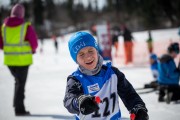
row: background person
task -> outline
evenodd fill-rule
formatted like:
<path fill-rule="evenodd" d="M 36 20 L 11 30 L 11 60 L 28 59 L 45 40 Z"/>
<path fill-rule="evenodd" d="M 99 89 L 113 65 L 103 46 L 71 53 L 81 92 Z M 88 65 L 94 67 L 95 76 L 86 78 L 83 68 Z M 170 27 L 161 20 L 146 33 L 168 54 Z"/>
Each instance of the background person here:
<path fill-rule="evenodd" d="M 150 29 L 148 32 L 148 38 L 146 42 L 147 42 L 148 50 L 150 54 L 153 53 L 153 40 Z"/>
<path fill-rule="evenodd" d="M 152 74 L 154 80 L 148 84 L 144 84 L 146 85 L 143 87 L 148 88 L 152 88 L 157 89 L 158 87 L 158 81 L 157 81 L 159 73 L 158 72 L 158 58 L 156 54 L 152 53 L 150 56 L 150 61 L 149 59 L 150 67 Z"/>
<path fill-rule="evenodd" d="M 119 34 L 117 30 L 116 32 L 115 29 L 112 33 L 112 45 L 114 46 L 115 50 L 115 57 L 118 57 L 118 53 L 119 47 L 118 38 Z"/>
<path fill-rule="evenodd" d="M 11 73 L 15 79 L 14 101 L 13 103 L 15 112 L 15 115 L 28 115 L 31 113 L 27 111 L 26 111 L 24 103 L 25 94 L 24 96 L 26 81 L 29 67 L 33 62 L 32 54 L 35 53 L 37 46 L 38 46 L 36 33 L 35 32 L 30 23 L 31 22 L 25 22 L 24 19 L 25 10 L 23 5 L 19 4 L 15 4 L 17 5 L 14 5 L 11 11 L 10 17 L 6 18 L 3 24 L 1 29 L 0 40 L 0 48 L 3 49 L 4 53 L 4 64 L 7 65 Z"/>
<path fill-rule="evenodd" d="M 176 67 L 175 61 L 174 60 L 177 56 L 179 53 L 179 44 L 177 43 L 173 43 L 168 46 L 168 53 L 163 55 L 162 56 L 159 60 L 158 65 L 158 71 L 159 73 L 158 82 L 160 86 L 159 91 L 159 96 L 158 101 L 161 102 L 166 100 L 167 103 L 170 103 L 171 101 L 178 100 L 180 99 L 180 91 L 179 82 L 180 72 L 180 68 Z M 166 99 L 164 98 L 166 94 Z"/>
<path fill-rule="evenodd" d="M 52 40 L 53 40 L 56 53 L 58 53 L 58 43 L 57 38 L 55 34 L 52 35 Z"/>
<path fill-rule="evenodd" d="M 133 37 L 130 30 L 124 25 L 122 27 L 122 33 L 124 41 L 124 45 L 125 59 L 125 63 L 126 65 L 133 62 L 133 41 L 132 43 Z"/>

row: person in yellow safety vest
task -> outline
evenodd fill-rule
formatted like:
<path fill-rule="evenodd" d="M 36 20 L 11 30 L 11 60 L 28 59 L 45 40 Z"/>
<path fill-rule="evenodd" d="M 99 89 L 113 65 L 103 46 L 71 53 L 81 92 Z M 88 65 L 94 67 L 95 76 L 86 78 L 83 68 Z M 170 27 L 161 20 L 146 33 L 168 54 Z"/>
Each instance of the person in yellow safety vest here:
<path fill-rule="evenodd" d="M 10 16 L 6 18 L 2 26 L 1 25 L 0 38 L 0 48 L 3 49 L 4 53 L 4 64 L 7 65 L 12 75 L 14 76 L 15 80 L 15 86 L 14 99 L 13 104 L 16 116 L 23 115 L 30 115 L 30 112 L 25 110 L 24 100 L 25 96 L 24 94 L 25 90 L 25 86 L 29 67 L 33 62 L 32 54 L 36 52 L 36 49 L 38 45 L 36 32 L 35 31 L 31 25 L 30 22 L 25 22 L 24 19 L 25 10 L 24 6 L 20 4 L 15 4 L 12 9 Z"/>

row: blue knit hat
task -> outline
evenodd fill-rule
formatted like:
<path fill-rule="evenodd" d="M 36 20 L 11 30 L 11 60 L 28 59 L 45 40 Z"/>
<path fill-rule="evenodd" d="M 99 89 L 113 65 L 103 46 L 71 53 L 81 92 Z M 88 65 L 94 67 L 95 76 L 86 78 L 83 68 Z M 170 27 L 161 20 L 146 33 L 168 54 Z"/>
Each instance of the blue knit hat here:
<path fill-rule="evenodd" d="M 90 34 L 86 32 L 84 32 L 80 31 L 82 32 L 76 32 L 70 39 L 68 43 L 69 51 L 73 60 L 76 62 L 77 62 L 77 55 L 78 53 L 82 48 L 90 46 L 91 47 L 95 47 L 93 48 L 97 49 L 97 43 L 93 36 Z"/>
<path fill-rule="evenodd" d="M 152 54 L 151 53 L 150 58 L 156 61 L 158 58 L 156 54 Z"/>

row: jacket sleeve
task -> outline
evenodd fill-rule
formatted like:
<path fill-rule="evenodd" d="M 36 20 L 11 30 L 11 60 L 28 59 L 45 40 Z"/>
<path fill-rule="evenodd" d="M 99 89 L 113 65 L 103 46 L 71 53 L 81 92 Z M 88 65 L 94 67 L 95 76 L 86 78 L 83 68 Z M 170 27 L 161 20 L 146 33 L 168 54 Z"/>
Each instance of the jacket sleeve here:
<path fill-rule="evenodd" d="M 158 62 L 158 68 L 159 76 L 160 76 L 158 80 L 160 84 L 167 84 L 165 85 L 172 84 L 179 84 L 179 81 L 180 73 L 177 67 L 176 68 L 176 64 L 174 60 L 171 56 L 164 54 L 166 55 L 164 55 L 160 58 L 160 62 Z"/>
<path fill-rule="evenodd" d="M 63 100 L 65 108 L 71 113 L 75 114 L 79 114 L 79 110 L 78 101 L 77 99 L 79 95 L 80 96 L 82 94 L 83 94 L 82 84 L 75 78 L 71 76 L 70 75 L 67 79 L 67 83 L 65 95 L 64 100 Z"/>
<path fill-rule="evenodd" d="M 3 43 L 2 32 L 0 28 L 0 30 L 0 49 L 3 49 Z"/>
<path fill-rule="evenodd" d="M 26 32 L 25 40 L 28 40 L 31 46 L 33 54 L 34 53 L 35 53 L 38 46 L 37 36 L 35 31 L 31 25 L 29 25 L 27 29 L 27 34 Z"/>
<path fill-rule="evenodd" d="M 126 107 L 130 112 L 135 106 L 140 105 L 142 105 L 146 110 L 145 104 L 138 94 L 136 92 L 133 87 L 125 77 L 125 75 L 117 69 L 118 68 L 113 67 L 113 70 L 116 74 L 118 78 L 118 86 L 117 84 L 118 90 L 118 94 Z"/>

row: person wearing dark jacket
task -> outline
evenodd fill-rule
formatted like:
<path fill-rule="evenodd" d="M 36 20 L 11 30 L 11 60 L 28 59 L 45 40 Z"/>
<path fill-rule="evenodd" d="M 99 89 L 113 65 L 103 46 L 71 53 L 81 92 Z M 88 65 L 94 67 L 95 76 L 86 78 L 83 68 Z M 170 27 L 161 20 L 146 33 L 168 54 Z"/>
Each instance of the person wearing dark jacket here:
<path fill-rule="evenodd" d="M 112 30 L 112 45 L 114 46 L 115 50 L 115 57 L 118 57 L 119 45 L 118 36 L 119 38 L 120 33 L 120 29 L 118 27 L 114 27 Z"/>
<path fill-rule="evenodd" d="M 152 54 L 153 52 L 153 40 L 150 29 L 148 32 L 148 39 L 146 40 L 148 48 L 149 54 Z"/>
<path fill-rule="evenodd" d="M 179 53 L 179 44 L 177 43 L 171 43 L 168 48 L 168 54 L 164 54 L 159 60 L 158 65 L 158 71 L 159 73 L 158 82 L 160 86 L 159 91 L 159 96 L 158 101 L 161 102 L 166 100 L 167 103 L 170 103 L 172 101 L 180 100 L 180 89 L 179 82 L 180 72 L 180 68 L 176 66 L 174 59 L 176 58 Z M 166 99 L 164 98 L 165 96 L 166 94 Z"/>
<path fill-rule="evenodd" d="M 133 41 L 132 43 L 133 37 L 130 30 L 124 25 L 123 24 L 122 29 L 123 33 L 122 33 L 124 41 L 124 45 L 125 59 L 125 64 L 128 64 L 133 62 Z"/>
<path fill-rule="evenodd" d="M 70 39 L 68 44 L 70 53 L 72 58 L 79 66 L 77 70 L 68 76 L 66 90 L 64 100 L 64 105 L 69 112 L 76 115 L 76 120 L 82 119 L 87 120 L 117 120 L 121 118 L 121 112 L 119 106 L 119 102 L 118 98 L 120 97 L 128 110 L 129 110 L 130 114 L 135 114 L 135 120 L 148 120 L 149 118 L 147 113 L 148 111 L 143 101 L 140 97 L 136 92 L 133 87 L 130 83 L 126 78 L 124 74 L 115 67 L 111 66 L 111 63 L 103 64 L 103 58 L 99 55 L 96 41 L 90 33 L 84 32 L 76 32 Z"/>
<path fill-rule="evenodd" d="M 15 4 L 17 5 L 14 5 L 11 11 L 10 17 L 6 18 L 1 28 L 0 35 L 0 49 L 3 49 L 4 53 L 4 64 L 7 65 L 11 73 L 15 79 L 14 101 L 13 103 L 15 111 L 15 115 L 19 116 L 20 115 L 28 115 L 31 113 L 28 111 L 26 111 L 24 103 L 25 95 L 24 96 L 26 81 L 29 67 L 33 62 L 32 53 L 33 55 L 36 51 L 37 46 L 38 46 L 36 33 L 32 27 L 30 22 L 25 22 L 24 19 L 25 10 L 23 5 L 19 4 Z"/>

